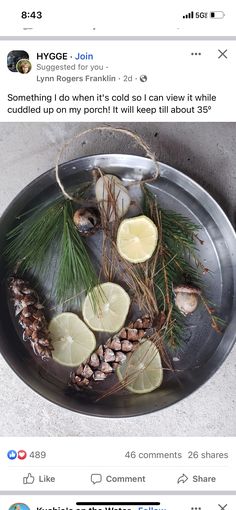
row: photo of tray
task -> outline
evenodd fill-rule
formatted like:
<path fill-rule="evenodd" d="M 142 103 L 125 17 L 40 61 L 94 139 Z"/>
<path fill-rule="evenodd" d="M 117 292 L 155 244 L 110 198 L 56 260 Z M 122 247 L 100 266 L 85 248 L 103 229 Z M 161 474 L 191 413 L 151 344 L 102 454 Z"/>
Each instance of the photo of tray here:
<path fill-rule="evenodd" d="M 200 308 L 188 319 L 182 348 L 173 355 L 174 372 L 165 374 L 164 384 L 152 393 L 137 395 L 124 391 L 99 400 L 99 390 L 88 392 L 70 392 L 67 383 L 70 369 L 57 364 L 52 360 L 45 362 L 35 357 L 29 347 L 22 340 L 22 334 L 15 320 L 6 284 L 6 267 L 2 258 L 0 268 L 1 286 L 0 339 L 1 352 L 7 362 L 19 377 L 35 391 L 52 402 L 73 411 L 93 416 L 110 417 L 125 417 L 145 414 L 160 410 L 177 402 L 193 392 L 212 376 L 221 365 L 233 346 L 236 338 L 236 235 L 227 217 L 211 196 L 195 182 L 181 172 L 162 163 L 158 163 L 160 176 L 147 185 L 157 197 L 161 207 L 175 211 L 190 219 L 201 227 L 201 238 L 203 242 L 199 248 L 199 256 L 209 270 L 204 276 L 204 287 L 207 297 L 213 302 L 218 314 L 223 320 L 225 325 L 221 333 L 214 331 Z M 142 179 L 150 179 L 155 174 L 156 166 L 152 160 L 143 157 L 120 154 L 106 154 L 75 159 L 60 165 L 60 175 L 64 186 L 68 189 L 76 187 L 90 179 L 92 170 L 97 167 L 106 173 L 117 175 L 126 185 Z M 0 222 L 0 253 L 4 252 L 7 233 L 13 228 L 17 217 L 41 203 L 50 203 L 60 194 L 55 178 L 55 169 L 51 169 L 30 183 L 13 201 L 2 216 Z M 91 241 L 90 248 L 96 266 L 97 265 L 99 246 Z M 50 289 L 50 283 L 43 280 L 38 285 L 44 290 Z M 140 192 L 134 187 L 132 192 L 134 197 Z M 102 335 L 98 335 L 98 342 L 103 341 Z"/>

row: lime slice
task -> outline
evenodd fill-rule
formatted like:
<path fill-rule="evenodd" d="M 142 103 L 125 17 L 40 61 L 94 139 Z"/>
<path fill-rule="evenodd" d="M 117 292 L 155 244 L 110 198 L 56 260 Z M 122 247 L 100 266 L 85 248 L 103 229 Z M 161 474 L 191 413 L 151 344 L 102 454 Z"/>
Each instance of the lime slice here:
<path fill-rule="evenodd" d="M 53 354 L 53 359 L 60 364 L 68 366 L 76 366 L 80 364 L 89 357 L 96 347 L 96 340 L 94 334 L 80 318 L 75 313 L 62 313 L 52 319 L 49 325 L 49 331 L 51 336 L 52 344 L 54 349 Z"/>
<path fill-rule="evenodd" d="M 158 237 L 158 232 L 156 226 L 151 219 L 143 215 L 141 216 L 135 217 L 123 220 L 119 227 L 117 235 L 117 248 L 121 257 L 133 263 L 140 263 L 149 259 L 152 255 L 157 245 Z"/>
<path fill-rule="evenodd" d="M 86 297 L 82 308 L 83 318 L 90 328 L 96 331 L 103 331 L 111 333 L 119 331 L 125 322 L 130 306 L 130 298 L 126 291 L 118 284 L 107 282 L 95 287 Z M 97 306 L 93 306 L 95 302 Z"/>
<path fill-rule="evenodd" d="M 160 354 L 156 346 L 149 340 L 147 340 L 139 346 L 126 360 L 123 364 L 118 367 L 117 374 L 120 381 L 130 392 L 142 394 L 151 392 L 161 385 L 163 378 L 163 372 Z"/>

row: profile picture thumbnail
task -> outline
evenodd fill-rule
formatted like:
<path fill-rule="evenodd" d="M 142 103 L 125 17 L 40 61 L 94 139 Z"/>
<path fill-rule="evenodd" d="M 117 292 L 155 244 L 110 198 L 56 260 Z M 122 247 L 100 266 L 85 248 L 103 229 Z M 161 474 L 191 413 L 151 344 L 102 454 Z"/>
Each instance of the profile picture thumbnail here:
<path fill-rule="evenodd" d="M 16 65 L 16 69 L 19 73 L 24 74 L 28 74 L 31 70 L 32 66 L 31 62 L 27 59 L 22 59 L 18 61 Z"/>
<path fill-rule="evenodd" d="M 18 61 L 19 61 L 23 59 L 29 60 L 29 55 L 26 51 L 22 50 L 13 50 L 9 52 L 7 56 L 7 65 L 8 69 L 12 72 L 17 72 L 17 68 L 16 68 Z"/>
<path fill-rule="evenodd" d="M 22 503 L 16 503 L 12 505 L 11 505 L 9 509 L 10 510 L 30 510 L 30 509 L 26 504 Z"/>

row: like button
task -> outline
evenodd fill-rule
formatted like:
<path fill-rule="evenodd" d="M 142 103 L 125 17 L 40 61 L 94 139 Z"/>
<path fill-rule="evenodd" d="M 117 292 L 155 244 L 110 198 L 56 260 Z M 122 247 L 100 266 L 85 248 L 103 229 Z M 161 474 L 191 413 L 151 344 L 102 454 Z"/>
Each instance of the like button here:
<path fill-rule="evenodd" d="M 29 474 L 25 477 L 23 477 L 23 484 L 33 484 L 35 480 L 35 478 L 31 473 L 27 473 Z"/>

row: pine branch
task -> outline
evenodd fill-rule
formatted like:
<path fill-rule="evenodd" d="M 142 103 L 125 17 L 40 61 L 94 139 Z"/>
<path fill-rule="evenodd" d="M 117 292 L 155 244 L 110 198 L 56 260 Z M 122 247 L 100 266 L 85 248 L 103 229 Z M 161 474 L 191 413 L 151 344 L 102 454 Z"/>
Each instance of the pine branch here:
<path fill-rule="evenodd" d="M 64 196 L 60 195 L 51 203 L 45 203 L 38 205 L 23 213 L 17 217 L 18 224 L 11 231 L 7 233 L 7 245 L 4 254 L 7 264 L 11 271 L 16 265 L 20 269 L 22 273 L 32 270 L 37 273 L 42 270 L 45 260 L 45 256 L 53 242 L 61 231 L 63 226 L 63 206 L 65 202 Z M 91 186 L 91 182 L 86 182 L 81 184 L 80 188 L 74 193 L 75 198 L 80 199 L 85 199 L 88 191 Z"/>
<path fill-rule="evenodd" d="M 68 299 L 71 295 L 75 295 L 78 289 L 84 289 L 88 294 L 98 283 L 98 278 L 89 257 L 83 241 L 77 231 L 73 222 L 73 209 L 70 201 L 67 200 L 63 207 L 63 224 L 62 235 L 60 245 L 59 267 L 57 279 L 56 292 L 57 300 L 60 301 Z"/>
<path fill-rule="evenodd" d="M 24 213 L 18 218 L 19 224 L 8 233 L 7 237 L 8 243 L 4 254 L 7 262 L 8 269 L 11 273 L 17 271 L 22 275 L 28 271 L 37 279 L 52 281 L 51 295 L 55 295 L 60 302 L 69 298 L 73 295 L 77 296 L 83 291 L 89 292 L 98 282 L 97 276 L 90 260 L 84 243 L 76 229 L 73 220 L 73 207 L 71 202 L 60 195 L 52 204 L 43 204 Z M 83 183 L 74 196 L 78 199 L 84 199 L 92 183 Z M 54 253 L 60 253 L 59 258 L 55 261 Z"/>
<path fill-rule="evenodd" d="M 157 200 L 154 194 L 144 184 L 143 188 L 144 196 L 144 201 L 143 205 L 144 211 L 154 222 L 158 226 L 159 234 L 159 238 L 158 255 L 155 276 L 155 284 L 156 296 L 159 310 L 164 311 L 167 317 L 164 329 L 163 339 L 169 347 L 175 348 L 181 345 L 181 340 L 185 325 L 185 318 L 175 305 L 173 297 L 173 287 L 184 282 L 190 284 L 203 290 L 202 274 L 209 271 L 202 263 L 198 255 L 197 242 L 204 243 L 198 236 L 200 227 L 187 218 L 173 211 L 168 211 L 158 207 Z M 212 327 L 219 332 L 223 321 L 217 317 L 206 298 L 202 293 L 201 301 L 210 317 Z"/>
<path fill-rule="evenodd" d="M 48 251 L 52 243 L 56 240 L 58 233 L 62 227 L 63 215 L 63 210 L 62 205 L 64 200 L 61 197 L 49 206 L 44 205 L 39 207 L 34 211 L 29 211 L 27 215 L 24 213 L 24 219 L 13 229 L 7 235 L 7 247 L 4 253 L 8 266 L 11 270 L 17 265 L 22 274 L 30 270 L 34 273 L 40 272 L 44 263 L 45 255 Z"/>

